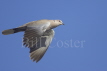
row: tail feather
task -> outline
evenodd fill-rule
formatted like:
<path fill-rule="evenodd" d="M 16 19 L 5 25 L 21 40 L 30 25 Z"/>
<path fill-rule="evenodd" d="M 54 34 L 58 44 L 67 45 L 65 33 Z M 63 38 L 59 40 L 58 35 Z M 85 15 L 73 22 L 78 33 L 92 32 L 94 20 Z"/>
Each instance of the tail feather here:
<path fill-rule="evenodd" d="M 10 29 L 2 31 L 2 34 L 5 35 L 13 34 L 14 32 L 14 30 L 13 29 Z"/>
<path fill-rule="evenodd" d="M 20 27 L 18 28 L 9 29 L 2 31 L 3 36 L 4 35 L 7 35 L 12 34 L 23 31 L 27 30 L 26 29 L 26 27 Z"/>

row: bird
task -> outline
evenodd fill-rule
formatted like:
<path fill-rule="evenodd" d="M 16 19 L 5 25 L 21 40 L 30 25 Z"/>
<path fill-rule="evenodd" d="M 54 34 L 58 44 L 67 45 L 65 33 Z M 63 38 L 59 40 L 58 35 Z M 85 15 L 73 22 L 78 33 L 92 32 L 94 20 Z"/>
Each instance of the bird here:
<path fill-rule="evenodd" d="M 64 24 L 61 20 L 55 20 L 41 19 L 43 20 L 38 20 L 29 22 L 23 25 L 16 28 L 9 29 L 2 31 L 3 36 L 4 35 L 7 35 L 16 33 L 20 32 L 24 32 L 23 43 L 24 46 L 29 48 L 30 49 L 30 53 L 29 51 L 30 54 L 30 57 L 32 61 L 34 61 L 38 62 L 40 59 L 41 61 L 41 59 L 44 55 L 48 48 L 53 38 L 55 33 L 53 29 L 61 25 L 65 25 Z"/>

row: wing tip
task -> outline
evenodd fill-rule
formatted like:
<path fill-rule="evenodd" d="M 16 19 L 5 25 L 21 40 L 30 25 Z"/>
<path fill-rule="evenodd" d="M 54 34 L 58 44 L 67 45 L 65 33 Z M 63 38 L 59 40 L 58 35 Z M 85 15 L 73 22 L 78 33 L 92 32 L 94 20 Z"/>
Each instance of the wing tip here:
<path fill-rule="evenodd" d="M 30 53 L 30 59 L 34 61 L 32 62 L 36 61 L 36 63 L 41 60 L 41 59 L 44 55 L 47 49 L 47 47 L 42 47 Z"/>

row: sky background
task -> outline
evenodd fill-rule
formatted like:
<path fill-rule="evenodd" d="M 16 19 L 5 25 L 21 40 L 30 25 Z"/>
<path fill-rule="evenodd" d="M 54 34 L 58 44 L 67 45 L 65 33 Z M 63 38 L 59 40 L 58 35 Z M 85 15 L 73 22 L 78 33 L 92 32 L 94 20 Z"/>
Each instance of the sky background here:
<path fill-rule="evenodd" d="M 17 27 L 29 22 L 32 21 L 43 19 L 59 19 L 63 21 L 65 25 L 60 26 L 54 29 L 55 31 L 55 35 L 53 40 L 49 48 L 44 56 L 38 63 L 34 62 L 31 61 L 29 55 L 29 50 L 28 48 L 24 48 L 22 45 L 23 32 L 10 35 L 6 36 L 0 34 L 0 41 L 1 39 L 0 48 L 0 71 L 107 71 L 107 0 L 1 0 L 0 3 L 0 30 L 1 32 L 6 29 L 9 29 Z"/>

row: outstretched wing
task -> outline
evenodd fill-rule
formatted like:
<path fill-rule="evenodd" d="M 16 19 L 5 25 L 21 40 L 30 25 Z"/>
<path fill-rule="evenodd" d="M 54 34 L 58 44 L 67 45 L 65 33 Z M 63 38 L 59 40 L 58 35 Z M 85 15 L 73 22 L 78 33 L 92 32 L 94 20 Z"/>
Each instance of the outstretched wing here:
<path fill-rule="evenodd" d="M 25 31 L 23 41 L 23 45 L 27 46 L 25 47 L 32 48 L 39 40 L 39 39 L 44 33 L 50 25 L 50 23 L 49 22 L 45 23 L 36 24 L 32 24 L 36 22 L 32 22 L 32 23 L 27 25 L 27 29 Z"/>
<path fill-rule="evenodd" d="M 54 35 L 54 31 L 52 29 L 47 31 L 46 31 L 43 36 L 42 36 L 37 40 L 40 40 L 36 43 L 38 44 L 36 44 L 31 48 L 30 49 L 30 56 L 32 60 L 38 62 L 43 56 L 48 48 L 48 47 L 51 42 Z"/>

